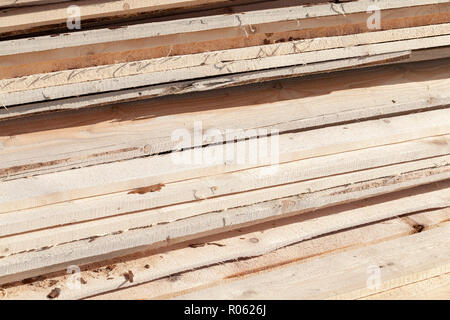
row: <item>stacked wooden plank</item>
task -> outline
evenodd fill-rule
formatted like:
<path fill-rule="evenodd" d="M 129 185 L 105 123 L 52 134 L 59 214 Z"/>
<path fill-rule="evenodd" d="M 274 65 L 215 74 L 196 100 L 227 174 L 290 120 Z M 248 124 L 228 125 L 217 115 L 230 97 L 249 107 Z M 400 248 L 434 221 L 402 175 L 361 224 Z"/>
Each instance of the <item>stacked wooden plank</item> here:
<path fill-rule="evenodd" d="M 314 298 L 449 298 L 450 238 L 450 1 L 436 0 L 279 1 L 173 0 L 147 1 L 55 1 L 25 0 L 0 3 L 0 91 L 0 294 L 7 298 L 249 298 L 309 299 Z M 68 6 L 80 10 L 80 29 L 68 29 Z"/>

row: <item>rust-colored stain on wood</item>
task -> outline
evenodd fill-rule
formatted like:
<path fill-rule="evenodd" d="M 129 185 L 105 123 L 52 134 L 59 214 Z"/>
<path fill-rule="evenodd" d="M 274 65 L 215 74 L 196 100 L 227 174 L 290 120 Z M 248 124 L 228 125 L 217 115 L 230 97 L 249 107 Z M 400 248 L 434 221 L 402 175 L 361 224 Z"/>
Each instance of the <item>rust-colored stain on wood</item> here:
<path fill-rule="evenodd" d="M 151 186 L 138 188 L 127 193 L 130 194 L 147 194 L 145 193 L 160 191 L 165 185 L 161 183 L 154 185 Z"/>

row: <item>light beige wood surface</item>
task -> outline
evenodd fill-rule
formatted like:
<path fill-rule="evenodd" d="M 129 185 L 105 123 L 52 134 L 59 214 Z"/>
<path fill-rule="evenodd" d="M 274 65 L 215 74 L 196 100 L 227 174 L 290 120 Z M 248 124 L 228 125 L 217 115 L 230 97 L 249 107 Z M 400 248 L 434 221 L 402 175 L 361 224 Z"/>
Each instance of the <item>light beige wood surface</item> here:
<path fill-rule="evenodd" d="M 450 225 L 447 225 L 409 236 L 341 253 L 337 253 L 320 259 L 295 263 L 264 273 L 254 275 L 194 292 L 176 297 L 188 299 L 266 299 L 270 297 L 274 299 L 313 299 L 324 298 L 347 299 L 355 298 L 385 290 L 448 273 L 450 268 L 450 246 L 448 240 Z M 373 288 L 367 286 L 368 276 L 368 269 L 372 266 L 382 266 L 380 277 L 380 288 Z M 275 297 L 272 292 L 277 292 Z"/>
<path fill-rule="evenodd" d="M 338 121 L 348 121 L 449 105 L 450 99 L 448 88 L 448 61 L 444 60 L 419 65 L 395 66 L 378 69 L 323 76 L 311 79 L 286 81 L 276 84 L 269 84 L 256 88 L 255 95 L 249 95 L 246 88 L 228 89 L 219 93 L 213 92 L 195 96 L 169 97 L 165 99 L 140 103 L 131 102 L 86 112 L 65 114 L 58 113 L 33 119 L 7 122 L 2 125 L 0 174 L 4 180 L 83 166 L 156 154 L 172 150 L 176 145 L 171 136 L 175 129 L 186 128 L 192 135 L 196 121 L 201 121 L 202 130 L 214 129 L 248 130 L 264 127 L 268 130 L 276 129 L 280 132 L 332 124 Z M 433 112 L 439 120 L 422 121 L 420 116 L 415 116 L 421 127 L 447 121 L 449 109 Z M 390 126 L 381 120 L 373 124 L 383 127 Z M 436 134 L 446 134 L 445 129 Z M 270 117 L 277 112 L 278 118 Z M 198 142 L 193 141 L 193 146 L 198 146 Z M 235 120 L 239 113 L 239 121 Z"/>
<path fill-rule="evenodd" d="M 439 156 L 448 155 L 450 150 L 442 147 L 445 143 L 449 144 L 448 136 L 436 138 L 429 138 L 387 146 L 383 146 L 339 154 L 291 162 L 272 167 L 264 167 L 205 177 L 163 185 L 158 192 L 150 192 L 142 194 L 136 193 L 132 194 L 128 191 L 75 200 L 1 214 L 0 229 L 0 236 L 15 234 L 62 225 L 96 219 L 111 217 L 132 212 L 137 212 L 132 216 L 125 216 L 121 218 L 120 228 L 131 228 L 126 226 L 135 225 L 143 221 L 145 225 L 151 221 L 148 213 L 136 213 L 141 211 L 163 206 L 192 201 L 203 200 L 226 195 L 247 192 L 253 190 L 291 183 L 297 183 L 298 190 L 307 190 L 311 191 L 319 187 L 324 188 L 323 180 L 328 186 L 330 181 L 321 178 L 356 171 L 361 171 L 377 167 L 415 161 L 432 157 L 438 163 Z M 243 197 L 231 197 L 235 206 L 241 198 L 239 203 L 243 204 Z M 221 197 L 220 204 L 225 209 L 228 202 Z M 167 212 L 158 219 L 166 220 L 170 218 Z M 256 201 L 256 193 L 252 192 L 255 198 L 249 197 L 250 201 Z M 312 179 L 320 179 L 314 183 Z M 239 180 L 239 184 L 233 183 Z"/>
<path fill-rule="evenodd" d="M 0 2 L 0 74 L 0 298 L 117 299 L 449 299 L 450 236 L 450 1 L 438 0 L 361 0 L 336 3 L 324 0 L 196 0 L 116 1 L 88 0 L 53 2 L 26 0 Z M 69 4 L 78 4 L 82 10 L 83 30 L 64 32 Z M 376 9 L 381 10 L 381 26 L 375 31 L 367 22 Z M 69 275 L 67 268 L 82 271 L 77 275 Z"/>
<path fill-rule="evenodd" d="M 411 191 L 403 191 L 395 196 L 391 195 L 319 211 L 308 216 L 302 215 L 283 220 L 276 221 L 230 233 L 197 240 L 183 246 L 173 248 L 164 252 L 152 252 L 131 257 L 125 260 L 106 262 L 101 269 L 97 266 L 81 273 L 87 284 L 74 289 L 66 288 L 68 275 L 62 274 L 52 278 L 58 281 L 57 286 L 62 288 L 60 299 L 80 298 L 121 288 L 129 287 L 131 289 L 104 295 L 104 298 L 135 299 L 175 296 L 179 294 L 199 289 L 227 278 L 238 278 L 261 270 L 270 269 L 297 261 L 314 258 L 403 236 L 416 232 L 411 221 L 422 224 L 426 228 L 433 228 L 448 219 L 449 209 L 424 212 L 349 229 L 297 243 L 303 229 L 311 218 L 316 219 L 315 229 L 318 233 L 333 224 L 334 219 L 345 216 L 346 212 L 354 212 L 354 221 L 370 212 L 377 213 L 387 210 L 400 215 L 398 203 L 402 197 L 412 195 Z M 17 285 L 7 288 L 8 297 L 13 299 L 19 295 L 25 298 L 44 298 L 51 288 L 48 280 L 39 280 L 33 285 Z M 134 283 L 125 282 L 122 273 L 132 270 L 135 275 Z M 173 277 L 150 282 L 142 287 L 136 285 L 160 278 L 174 273 Z M 417 195 L 424 192 L 431 191 L 434 187 L 429 186 L 415 191 Z M 254 257 L 250 260 L 238 259 Z M 109 269 L 104 269 L 109 265 L 114 265 Z M 409 201 L 409 206 L 415 201 Z"/>
<path fill-rule="evenodd" d="M 71 46 L 77 46 L 130 39 L 138 39 L 153 36 L 176 34 L 182 29 L 184 33 L 231 27 L 235 27 L 301 19 L 315 17 L 320 17 L 365 12 L 373 4 L 371 0 L 360 0 L 360 1 L 337 4 L 320 4 L 312 6 L 302 6 L 265 10 L 239 14 L 213 16 L 194 19 L 183 19 L 165 22 L 151 23 L 147 25 L 129 26 L 116 30 L 104 29 L 76 32 L 54 37 L 50 36 L 43 36 L 35 38 L 6 41 L 0 49 L 0 55 L 10 55 L 20 53 L 54 49 Z M 381 0 L 377 2 L 377 7 L 382 10 L 406 7 L 444 3 L 449 2 L 445 0 Z"/>
<path fill-rule="evenodd" d="M 393 239 L 400 239 L 416 232 L 413 227 L 416 221 L 424 220 L 423 225 L 425 230 L 434 228 L 444 225 L 450 211 L 448 209 L 429 211 L 399 217 L 375 223 L 348 229 L 292 244 L 257 256 L 247 256 L 243 259 L 231 259 L 227 261 L 177 273 L 171 276 L 139 284 L 126 284 L 124 289 L 117 286 L 117 290 L 94 296 L 90 299 L 159 299 L 176 298 L 181 295 L 191 293 L 226 282 L 233 281 L 260 274 L 296 263 L 304 263 L 338 253 L 360 248 Z M 277 224 L 270 224 L 256 232 L 248 233 L 244 230 L 234 233 L 236 241 L 236 248 L 231 243 L 231 238 L 221 239 L 220 237 L 205 239 L 205 245 L 201 247 L 178 249 L 174 252 L 185 250 L 191 255 L 196 255 L 208 250 L 217 252 L 231 250 L 238 252 L 243 245 L 263 246 L 270 235 L 270 230 L 281 230 Z M 148 264 L 153 267 L 157 268 L 160 262 L 167 261 L 170 254 L 161 253 L 163 255 L 147 256 L 129 262 L 127 266 L 140 273 L 147 270 L 141 266 Z M 385 293 L 397 298 L 396 289 L 385 291 Z M 427 297 L 425 293 L 418 293 L 414 298 Z M 351 205 L 361 210 L 359 202 Z M 274 295 L 268 293 L 268 298 L 273 299 Z M 290 218 L 285 223 L 291 222 L 295 218 Z M 371 200 L 367 200 L 364 205 L 369 204 Z M 226 246 L 219 247 L 213 243 Z M 118 268 L 125 267 L 119 263 Z M 331 212 L 333 208 L 325 210 Z M 295 229 L 294 224 L 289 225 Z M 430 293 L 432 288 L 428 287 Z M 409 292 L 406 288 L 405 293 Z"/>

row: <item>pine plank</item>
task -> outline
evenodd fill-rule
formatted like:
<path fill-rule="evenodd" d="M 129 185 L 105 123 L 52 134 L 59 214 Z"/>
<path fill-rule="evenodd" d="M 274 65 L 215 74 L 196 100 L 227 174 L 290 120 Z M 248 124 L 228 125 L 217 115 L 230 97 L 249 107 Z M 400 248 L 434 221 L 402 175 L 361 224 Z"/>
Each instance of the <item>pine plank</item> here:
<path fill-rule="evenodd" d="M 106 282 L 95 278 L 87 272 L 85 278 L 90 277 L 93 282 L 92 286 L 99 285 L 90 299 L 168 299 L 216 285 L 221 282 L 237 279 L 272 270 L 298 262 L 303 262 L 323 257 L 332 254 L 404 237 L 417 231 L 403 220 L 406 219 L 414 221 L 427 216 L 428 222 L 424 225 L 425 229 L 439 227 L 448 222 L 450 210 L 447 208 L 438 210 L 415 213 L 386 220 L 339 231 L 296 243 L 254 256 L 247 254 L 240 255 L 236 260 L 227 255 L 228 260 L 221 263 L 207 264 L 202 268 L 193 268 L 184 272 L 177 272 L 167 277 L 147 282 L 146 276 L 142 275 L 136 284 L 128 283 L 123 287 L 106 284 L 108 289 L 103 291 L 99 288 Z M 282 229 L 277 222 L 269 225 L 260 227 L 259 231 L 248 233 L 245 229 L 234 233 L 235 238 L 228 238 L 216 237 L 203 240 L 206 244 L 202 247 L 196 246 L 194 250 L 186 248 L 180 248 L 174 249 L 174 264 L 190 256 L 201 257 L 208 256 L 208 251 L 210 255 L 216 255 L 223 251 L 234 251 L 238 253 L 249 242 L 254 246 L 264 246 L 271 236 L 277 237 L 285 232 L 289 232 L 287 227 Z M 151 269 L 161 267 L 172 257 L 172 252 L 163 252 L 161 256 L 156 253 L 152 255 L 129 260 L 127 266 L 117 265 L 119 269 L 113 276 L 122 270 L 132 269 L 136 274 L 146 274 L 157 270 L 148 271 L 141 266 L 150 265 Z M 355 209 L 361 210 L 372 201 L 368 198 L 368 202 L 351 204 Z M 294 233 L 300 224 L 296 223 L 290 217 L 291 229 Z M 426 293 L 422 292 L 414 297 L 427 297 Z M 69 289 L 65 297 L 71 297 L 73 292 Z M 410 289 L 405 287 L 403 291 L 406 294 L 411 293 Z M 226 246 L 213 246 L 214 243 Z M 326 210 L 337 210 L 333 207 Z M 278 233 L 270 233 L 277 229 Z M 434 278 L 424 280 L 429 281 Z"/>
<path fill-rule="evenodd" d="M 114 231 L 163 222 L 167 222 L 171 217 L 168 212 L 159 217 L 150 217 L 150 212 L 143 210 L 193 201 L 197 201 L 231 194 L 242 193 L 239 197 L 228 197 L 232 202 L 223 198 L 217 199 L 219 207 L 205 207 L 202 212 L 192 208 L 188 211 L 191 215 L 212 210 L 224 209 L 231 205 L 236 206 L 271 198 L 271 192 L 259 192 L 267 198 L 258 197 L 258 192 L 250 192 L 247 201 L 245 192 L 263 188 L 298 182 L 294 191 L 305 190 L 309 192 L 332 185 L 340 180 L 325 178 L 318 181 L 310 181 L 314 179 L 400 163 L 405 163 L 421 159 L 433 158 L 450 153 L 450 149 L 445 147 L 450 145 L 450 135 L 437 138 L 431 138 L 391 145 L 372 148 L 280 164 L 274 168 L 266 167 L 258 168 L 167 184 L 157 192 L 150 192 L 143 194 L 122 192 L 76 200 L 2 214 L 0 222 L 0 237 L 41 229 L 96 219 L 106 218 L 133 212 L 135 213 L 96 224 L 105 226 L 96 228 L 105 232 L 115 225 Z M 0 255 L 3 248 L 8 247 L 9 238 L 0 241 Z M 75 227 L 67 227 L 62 229 L 71 230 Z M 27 236 L 18 235 L 18 240 Z M 365 179 L 369 177 L 362 172 Z M 353 175 L 354 179 L 359 175 Z"/>
<path fill-rule="evenodd" d="M 71 46 L 78 46 L 96 43 L 103 43 L 128 39 L 135 39 L 179 33 L 179 29 L 186 33 L 207 30 L 258 24 L 301 19 L 307 18 L 366 12 L 368 7 L 373 4 L 372 0 L 360 0 L 360 1 L 337 4 L 326 4 L 310 6 L 300 6 L 258 11 L 238 14 L 213 16 L 194 19 L 183 19 L 165 22 L 144 24 L 113 30 L 105 29 L 82 31 L 54 37 L 48 36 L 43 36 L 32 39 L 21 39 L 6 41 L 0 49 L 0 55 L 10 55 L 20 53 L 54 49 Z M 377 2 L 377 6 L 380 10 L 443 3 L 449 2 L 445 0 L 381 0 Z"/>
<path fill-rule="evenodd" d="M 450 273 L 447 273 L 427 279 L 415 282 L 385 291 L 367 296 L 359 299 L 366 300 L 448 300 L 450 295 Z"/>
<path fill-rule="evenodd" d="M 450 177 L 448 168 L 441 167 L 431 169 L 417 170 L 389 178 L 385 177 L 335 188 L 328 189 L 310 194 L 311 198 L 300 195 L 268 201 L 248 206 L 238 207 L 222 211 L 216 211 L 186 219 L 177 220 L 167 224 L 159 224 L 155 226 L 140 228 L 63 244 L 43 248 L 9 256 L 0 259 L 0 283 L 5 283 L 64 269 L 69 265 L 76 264 L 85 264 L 126 255 L 144 249 L 157 248 L 216 233 L 242 227 L 257 222 L 262 222 L 301 212 L 349 202 L 440 181 L 448 180 Z M 196 204 L 185 204 L 168 208 L 185 207 L 183 212 L 189 212 L 189 208 Z M 438 207 L 445 206 L 445 198 L 438 197 Z M 380 212 L 382 219 L 390 217 L 387 212 Z M 424 211 L 429 208 L 427 203 L 422 203 Z M 371 222 L 373 217 L 367 217 L 365 223 Z M 377 168 L 371 171 L 376 172 Z"/>
<path fill-rule="evenodd" d="M 118 289 L 122 290 L 95 296 L 94 299 L 142 299 L 174 297 L 178 294 L 238 275 L 250 274 L 263 269 L 269 269 L 301 260 L 310 259 L 391 239 L 405 236 L 416 231 L 409 224 L 405 223 L 402 216 L 376 223 L 364 225 L 298 242 L 304 232 L 304 224 L 308 222 L 303 215 L 289 218 L 197 240 L 165 251 L 151 251 L 119 261 L 105 261 L 102 268 L 95 266 L 84 268 L 79 276 L 86 280 L 87 284 L 79 287 L 74 290 L 67 287 L 68 274 L 57 275 L 44 280 L 37 280 L 31 285 L 16 284 L 5 289 L 9 299 L 19 298 L 26 299 L 44 299 L 49 292 L 49 280 L 56 280 L 61 290 L 60 299 L 80 299 Z M 328 224 L 332 224 L 335 215 L 344 215 L 349 211 L 354 213 L 355 219 L 370 212 L 378 212 L 382 210 L 390 210 L 394 213 L 399 213 L 398 199 L 411 195 L 411 191 L 403 191 L 395 195 L 386 196 L 317 211 L 308 218 L 321 222 L 316 224 L 318 233 L 323 232 Z M 436 227 L 449 218 L 450 211 L 446 209 L 408 214 L 408 220 L 416 220 L 422 216 L 428 217 L 424 229 Z M 131 269 L 135 275 L 134 283 L 124 283 L 122 274 Z M 435 188 L 430 186 L 423 186 L 418 192 L 428 192 Z M 109 265 L 114 265 L 114 268 L 104 269 Z"/>
<path fill-rule="evenodd" d="M 18 104 L 90 94 L 106 91 L 120 90 L 127 88 L 155 84 L 166 83 L 204 77 L 244 72 L 325 61 L 332 59 L 341 59 L 371 55 L 375 55 L 423 49 L 450 45 L 450 35 L 443 35 L 434 37 L 382 43 L 345 48 L 330 49 L 316 52 L 294 53 L 283 56 L 270 56 L 259 58 L 225 62 L 220 61 L 211 65 L 199 63 L 199 65 L 178 69 L 131 75 L 115 78 L 106 78 L 102 80 L 95 80 L 70 84 L 62 84 L 54 87 L 50 86 L 18 92 L 2 93 L 0 99 L 6 107 Z M 260 53 L 259 47 L 255 53 L 257 57 Z M 297 50 L 290 45 L 290 50 Z M 199 59 L 204 61 L 205 57 Z"/>
<path fill-rule="evenodd" d="M 450 34 L 450 23 L 430 26 L 402 29 L 373 32 L 369 34 L 356 34 L 347 36 L 316 38 L 306 44 L 304 40 L 246 48 L 210 52 L 199 54 L 174 56 L 155 59 L 135 61 L 130 63 L 124 63 L 41 74 L 18 78 L 0 80 L 0 86 L 5 94 L 14 92 L 25 91 L 40 88 L 46 88 L 89 81 L 102 80 L 163 71 L 176 70 L 182 72 L 184 68 L 197 67 L 201 65 L 214 65 L 219 68 L 225 60 L 225 68 L 229 67 L 229 62 L 245 60 L 260 59 L 264 62 L 266 57 L 283 56 L 286 60 L 291 55 L 301 52 L 301 63 L 306 64 L 326 61 L 333 57 L 333 59 L 347 59 L 353 57 L 350 55 L 359 55 L 363 52 L 367 55 L 376 55 L 389 53 L 382 51 L 373 53 L 371 49 L 375 50 L 373 46 L 365 46 L 369 44 L 386 43 L 389 47 L 389 52 L 396 52 L 396 44 L 403 46 L 401 52 L 418 49 L 415 47 L 409 47 L 409 42 L 399 41 L 417 39 L 413 42 L 424 42 L 425 38 Z M 345 48 L 358 45 L 358 50 L 343 49 L 331 50 L 328 49 Z M 7 103 L 8 99 L 2 98 L 3 103 Z M 346 51 L 345 56 L 339 54 Z"/>
<path fill-rule="evenodd" d="M 380 119 L 322 128 L 310 131 L 283 134 L 273 139 L 269 137 L 269 145 L 275 152 L 262 154 L 253 162 L 249 154 L 254 143 L 250 140 L 242 140 L 230 145 L 243 151 L 233 157 L 231 153 L 223 150 L 223 145 L 211 145 L 202 149 L 202 153 L 185 150 L 175 154 L 166 154 L 155 156 L 105 164 L 27 178 L 4 181 L 0 186 L 0 212 L 6 212 L 98 195 L 128 190 L 189 179 L 201 176 L 206 176 L 249 168 L 304 159 L 414 140 L 428 137 L 449 134 L 449 125 L 445 121 L 450 119 L 448 115 L 449 109 L 444 109 L 393 117 L 387 119 Z M 197 161 L 205 155 L 220 155 L 221 153 L 226 155 L 224 159 L 214 158 L 219 161 Z M 173 156 L 180 156 L 191 160 L 187 162 L 182 162 Z"/>
<path fill-rule="evenodd" d="M 448 273 L 450 266 L 449 260 L 450 252 L 448 237 L 450 230 L 449 224 L 409 236 L 342 253 L 331 255 L 320 259 L 292 264 L 267 273 L 263 273 L 202 290 L 176 298 L 193 299 L 205 298 L 212 299 L 259 299 L 270 296 L 274 299 L 291 299 L 356 298 L 368 293 L 373 293 Z M 368 277 L 367 270 L 371 265 L 382 266 L 381 288 L 368 288 L 366 284 Z"/>
<path fill-rule="evenodd" d="M 167 57 L 264 45 L 270 43 L 280 43 L 293 40 L 304 40 L 305 46 L 315 38 L 342 36 L 369 33 L 378 31 L 444 24 L 450 22 L 450 3 L 429 6 L 409 7 L 383 11 L 381 30 L 374 30 L 367 28 L 367 12 L 345 15 L 303 19 L 300 25 L 293 21 L 282 22 L 252 26 L 195 32 L 184 34 L 183 38 L 176 34 L 172 35 L 145 38 L 134 40 L 127 40 L 81 46 L 75 48 L 64 48 L 5 56 L 0 63 L 0 78 L 12 78 L 35 74 L 104 65 Z"/>

